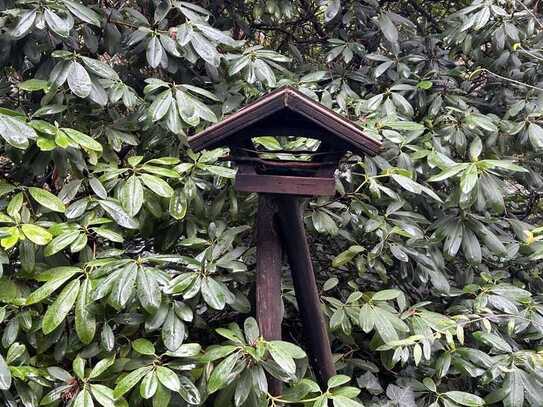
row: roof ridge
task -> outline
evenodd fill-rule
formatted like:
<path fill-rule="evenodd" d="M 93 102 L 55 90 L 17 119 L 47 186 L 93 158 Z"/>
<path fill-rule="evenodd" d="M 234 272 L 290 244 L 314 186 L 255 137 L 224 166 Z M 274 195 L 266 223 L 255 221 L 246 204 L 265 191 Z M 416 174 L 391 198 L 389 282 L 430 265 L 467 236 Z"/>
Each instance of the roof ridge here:
<path fill-rule="evenodd" d="M 287 109 L 300 115 L 310 122 L 359 150 L 371 155 L 377 154 L 381 148 L 381 143 L 365 134 L 363 130 L 349 119 L 341 115 L 311 98 L 290 85 L 285 85 L 259 98 L 202 131 L 188 139 L 189 145 L 196 151 L 208 148 L 213 148 L 227 144 L 225 140 L 246 128 L 283 109 Z M 287 123 L 283 123 L 288 127 Z"/>

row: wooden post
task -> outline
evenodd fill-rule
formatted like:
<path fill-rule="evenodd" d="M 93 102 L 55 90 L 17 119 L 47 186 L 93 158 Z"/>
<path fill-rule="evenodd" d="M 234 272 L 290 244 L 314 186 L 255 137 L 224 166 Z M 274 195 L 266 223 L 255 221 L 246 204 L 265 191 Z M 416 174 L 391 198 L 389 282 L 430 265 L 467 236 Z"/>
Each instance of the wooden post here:
<path fill-rule="evenodd" d="M 258 207 L 256 221 L 257 250 L 256 263 L 256 314 L 262 336 L 267 340 L 281 340 L 281 327 L 283 315 L 283 310 L 281 286 L 282 245 L 280 239 L 276 216 L 277 208 L 272 194 L 259 194 Z M 269 392 L 276 397 L 282 393 L 281 382 L 268 375 Z"/>
<path fill-rule="evenodd" d="M 335 375 L 335 367 L 333 361 L 329 339 L 324 318 L 322 314 L 320 300 L 313 269 L 303 220 L 303 198 L 294 196 L 276 196 L 275 200 L 278 206 L 279 228 L 291 269 L 298 306 L 304 330 L 304 335 L 308 344 L 309 358 L 320 385 L 325 388 L 329 378 Z"/>

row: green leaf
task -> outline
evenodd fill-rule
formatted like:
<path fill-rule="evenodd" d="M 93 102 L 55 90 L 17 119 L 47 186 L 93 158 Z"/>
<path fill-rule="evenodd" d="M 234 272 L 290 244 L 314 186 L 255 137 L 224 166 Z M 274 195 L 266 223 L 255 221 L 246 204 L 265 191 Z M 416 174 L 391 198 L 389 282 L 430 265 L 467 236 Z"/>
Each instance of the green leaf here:
<path fill-rule="evenodd" d="M 79 293 L 75 307 L 75 329 L 79 338 L 83 344 L 90 344 L 95 336 L 96 328 L 96 323 L 95 318 L 89 307 L 92 302 L 92 298 L 91 294 L 92 288 L 92 283 L 88 278 L 83 281 L 80 288 Z"/>
<path fill-rule="evenodd" d="M 463 406 L 467 406 L 476 407 L 485 405 L 485 401 L 478 396 L 470 393 L 459 391 L 449 391 L 444 394 L 445 396 L 455 402 Z"/>
<path fill-rule="evenodd" d="M 143 355 L 154 355 L 155 353 L 155 348 L 152 342 L 144 338 L 139 338 L 132 342 L 131 341 L 131 345 L 134 350 L 139 353 Z"/>
<path fill-rule="evenodd" d="M 88 73 L 83 66 L 79 62 L 72 61 L 68 69 L 68 74 L 67 79 L 68 85 L 71 91 L 77 96 L 81 98 L 85 98 L 88 97 L 91 91 L 92 85 L 90 77 Z"/>
<path fill-rule="evenodd" d="M 225 387 L 229 380 L 232 372 L 235 366 L 240 358 L 240 354 L 241 353 L 237 352 L 232 354 L 219 363 L 213 370 L 207 384 L 207 388 L 210 395 L 211 394 Z"/>
<path fill-rule="evenodd" d="M 26 299 L 25 304 L 30 305 L 40 302 L 47 298 L 67 281 L 75 274 L 80 271 L 78 268 L 72 268 L 73 271 L 68 274 L 65 274 L 58 278 L 50 280 L 39 288 L 32 292 Z"/>
<path fill-rule="evenodd" d="M 161 179 L 155 176 L 148 174 L 141 174 L 140 178 L 144 185 L 156 194 L 162 197 L 169 198 L 174 194 L 174 190 L 170 187 L 168 183 Z"/>
<path fill-rule="evenodd" d="M 95 12 L 89 8 L 80 3 L 73 1 L 63 0 L 63 2 L 71 13 L 81 20 L 87 23 L 100 27 L 100 16 Z"/>
<path fill-rule="evenodd" d="M 104 407 L 116 407 L 113 392 L 111 389 L 103 385 L 97 384 L 90 384 L 90 390 L 92 395 L 96 401 Z"/>
<path fill-rule="evenodd" d="M 325 20 L 325 22 L 328 22 L 332 20 L 339 12 L 341 8 L 341 1 L 339 0 L 328 0 L 327 2 L 328 4 L 324 14 Z"/>
<path fill-rule="evenodd" d="M 423 383 L 426 388 L 432 392 L 437 392 L 437 387 L 434 381 L 431 377 L 426 377 L 423 379 Z"/>
<path fill-rule="evenodd" d="M 513 351 L 511 346 L 503 339 L 497 335 L 492 333 L 481 331 L 476 331 L 473 335 L 476 340 L 494 348 L 505 353 L 509 353 Z"/>
<path fill-rule="evenodd" d="M 520 373 L 518 369 L 514 369 L 514 370 L 506 375 L 506 379 L 504 382 L 504 387 L 508 392 L 507 396 L 503 400 L 503 407 L 524 407 L 524 386 L 522 378 Z"/>
<path fill-rule="evenodd" d="M 224 309 L 226 302 L 226 297 L 222 286 L 218 282 L 211 278 L 203 278 L 201 286 L 201 292 L 204 300 L 208 305 L 217 310 L 221 310 Z"/>
<path fill-rule="evenodd" d="M 333 406 L 336 407 L 364 407 L 362 406 L 364 405 L 359 402 L 340 395 L 341 396 L 332 396 Z M 325 403 L 324 406 L 326 405 Z"/>
<path fill-rule="evenodd" d="M 408 121 L 388 120 L 382 123 L 384 124 L 384 125 L 395 130 L 414 131 L 423 131 L 425 128 L 425 126 L 421 124 L 414 122 Z"/>
<path fill-rule="evenodd" d="M 75 241 L 80 235 L 80 231 L 72 231 L 60 235 L 56 237 L 45 247 L 44 254 L 46 257 L 51 256 L 57 253 L 67 247 Z"/>
<path fill-rule="evenodd" d="M 83 56 L 79 56 L 88 70 L 94 74 L 102 78 L 112 80 L 119 79 L 118 75 L 115 70 L 105 63 L 98 60 Z"/>
<path fill-rule="evenodd" d="M 65 212 L 65 205 L 61 200 L 51 193 L 43 189 L 34 187 L 29 187 L 28 190 L 31 196 L 41 205 L 53 211 L 58 212 Z"/>
<path fill-rule="evenodd" d="M 155 371 L 150 371 L 144 377 L 140 384 L 140 394 L 144 399 L 148 399 L 154 396 L 157 390 L 158 386 L 158 380 Z"/>
<path fill-rule="evenodd" d="M 235 177 L 236 171 L 236 170 L 229 168 L 221 166 L 213 165 L 205 165 L 205 169 L 213 174 L 223 177 L 232 179 Z"/>
<path fill-rule="evenodd" d="M 0 390 L 7 390 L 11 387 L 12 379 L 11 374 L 9 368 L 1 354 L 0 355 Z"/>
<path fill-rule="evenodd" d="M 132 217 L 136 216 L 139 212 L 143 204 L 144 198 L 144 194 L 143 187 L 139 179 L 135 175 L 131 175 L 122 186 L 120 194 L 120 199 L 126 212 L 128 216 Z"/>
<path fill-rule="evenodd" d="M 0 135 L 7 143 L 16 148 L 21 149 L 26 149 L 29 145 L 29 141 L 37 138 L 36 131 L 19 119 L 2 114 L 0 114 Z"/>
<path fill-rule="evenodd" d="M 37 14 L 37 9 L 31 9 L 33 10 L 28 10 L 22 15 L 17 24 L 11 32 L 11 36 L 17 39 L 22 37 L 27 34 L 34 24 Z"/>
<path fill-rule="evenodd" d="M 67 128 L 63 128 L 62 131 L 72 140 L 76 143 L 89 150 L 98 152 L 102 152 L 103 149 L 101 144 L 96 141 L 91 137 L 83 133 L 73 129 Z"/>
<path fill-rule="evenodd" d="M 530 123 L 527 130 L 530 142 L 532 145 L 534 149 L 539 150 L 543 149 L 543 128 L 540 126 L 534 123 Z"/>
<path fill-rule="evenodd" d="M 128 229 L 136 229 L 139 227 L 139 223 L 134 219 L 126 213 L 126 212 L 117 202 L 110 200 L 98 200 L 100 205 L 116 223 Z"/>
<path fill-rule="evenodd" d="M 359 315 L 359 324 L 363 331 L 367 333 L 371 332 L 374 328 L 375 324 L 376 314 L 374 310 L 374 307 L 366 303 L 361 307 Z"/>
<path fill-rule="evenodd" d="M 379 27 L 388 41 L 392 43 L 397 43 L 398 39 L 398 31 L 395 24 L 392 21 L 389 16 L 386 12 L 379 17 Z"/>
<path fill-rule="evenodd" d="M 208 63 L 213 66 L 219 66 L 220 62 L 220 57 L 215 47 L 203 36 L 199 32 L 194 31 L 191 36 L 190 42 L 193 47 L 195 51 L 202 59 Z"/>
<path fill-rule="evenodd" d="M 147 44 L 146 53 L 146 57 L 149 64 L 152 68 L 157 68 L 161 61 L 164 51 L 159 39 L 157 36 L 153 35 Z"/>
<path fill-rule="evenodd" d="M 184 324 L 181 319 L 178 318 L 175 312 L 173 307 L 170 307 L 162 328 L 162 339 L 166 348 L 170 351 L 175 352 L 181 346 L 185 336 L 185 328 Z"/>
<path fill-rule="evenodd" d="M 349 376 L 343 375 L 335 375 L 328 380 L 327 385 L 330 388 L 334 388 L 345 384 L 349 382 L 350 382 L 351 378 Z"/>
<path fill-rule="evenodd" d="M 470 193 L 477 183 L 478 179 L 478 173 L 476 165 L 472 164 L 465 170 L 461 177 L 460 184 L 461 189 L 462 193 L 466 194 Z"/>
<path fill-rule="evenodd" d="M 171 391 L 178 392 L 180 389 L 181 384 L 177 375 L 174 371 L 166 367 L 162 366 L 158 366 L 156 369 L 156 374 L 159 381 L 163 385 Z"/>
<path fill-rule="evenodd" d="M 85 387 L 83 390 L 79 392 L 79 393 L 75 399 L 73 405 L 75 407 L 94 407 L 94 404 L 92 399 L 91 394 Z"/>
<path fill-rule="evenodd" d="M 90 379 L 98 377 L 113 365 L 115 361 L 115 357 L 110 357 L 108 358 L 104 358 L 98 361 L 89 374 Z"/>
<path fill-rule="evenodd" d="M 136 279 L 138 266 L 134 263 L 131 262 L 123 268 L 119 278 L 116 281 L 114 285 L 110 295 L 110 299 L 113 305 L 119 310 L 125 307 L 132 294 L 134 290 Z"/>
<path fill-rule="evenodd" d="M 181 220 L 185 217 L 188 207 L 188 202 L 185 194 L 182 188 L 177 188 L 174 192 L 170 199 L 169 206 L 169 212 L 172 217 L 177 220 Z"/>
<path fill-rule="evenodd" d="M 26 238 L 27 238 L 34 243 L 38 245 L 45 245 L 51 241 L 52 235 L 45 229 L 37 225 L 31 224 L 21 224 L 21 229 Z"/>
<path fill-rule="evenodd" d="M 46 23 L 50 30 L 61 37 L 68 37 L 70 29 L 71 29 L 73 24 L 73 20 L 67 20 L 69 19 L 64 20 L 60 17 L 54 12 L 50 9 L 46 8 L 43 14 Z"/>
<path fill-rule="evenodd" d="M 32 92 L 33 91 L 44 90 L 48 90 L 50 86 L 48 82 L 48 81 L 37 79 L 29 79 L 18 84 L 19 89 Z"/>
<path fill-rule="evenodd" d="M 199 405 L 202 403 L 202 399 L 200 393 L 198 389 L 188 378 L 184 376 L 180 376 L 179 378 L 181 386 L 179 393 L 183 399 L 191 405 Z"/>
<path fill-rule="evenodd" d="M 260 332 L 256 319 L 252 317 L 248 317 L 244 322 L 244 332 L 247 342 L 251 344 L 256 344 L 256 343 L 260 336 Z"/>
<path fill-rule="evenodd" d="M 151 120 L 154 122 L 159 120 L 165 116 L 169 109 L 171 104 L 173 103 L 173 99 L 172 94 L 170 88 L 169 90 L 164 91 L 158 95 L 150 106 L 149 111 L 151 115 Z"/>
<path fill-rule="evenodd" d="M 385 289 L 387 290 L 382 290 L 376 293 L 372 296 L 372 300 L 375 301 L 381 301 L 392 300 L 396 298 L 402 294 L 402 291 L 397 289 Z"/>
<path fill-rule="evenodd" d="M 374 307 L 373 310 L 375 315 L 374 326 L 384 343 L 386 343 L 397 340 L 399 339 L 398 335 L 392 324 L 387 317 L 380 308 Z"/>
<path fill-rule="evenodd" d="M 45 335 L 50 333 L 62 323 L 72 308 L 79 292 L 80 285 L 80 281 L 77 279 L 66 285 L 66 286 L 52 304 L 48 308 L 43 318 L 42 325 L 42 330 Z"/>
<path fill-rule="evenodd" d="M 296 371 L 296 365 L 294 360 L 291 354 L 287 351 L 286 351 L 284 347 L 278 346 L 272 343 L 269 343 L 268 350 L 270 354 L 273 359 L 279 366 L 282 369 L 288 374 L 294 375 Z"/>
<path fill-rule="evenodd" d="M 424 80 L 417 83 L 417 88 L 425 90 L 431 89 L 433 85 L 432 81 Z"/>
<path fill-rule="evenodd" d="M 137 273 L 137 292 L 140 303 L 145 310 L 151 314 L 154 314 L 160 306 L 162 293 L 155 277 L 152 273 L 146 271 L 140 267 Z"/>
<path fill-rule="evenodd" d="M 154 368 L 151 366 L 144 366 L 133 371 L 124 376 L 117 384 L 113 391 L 113 395 L 115 399 L 118 399 L 129 391 L 149 372 Z"/>

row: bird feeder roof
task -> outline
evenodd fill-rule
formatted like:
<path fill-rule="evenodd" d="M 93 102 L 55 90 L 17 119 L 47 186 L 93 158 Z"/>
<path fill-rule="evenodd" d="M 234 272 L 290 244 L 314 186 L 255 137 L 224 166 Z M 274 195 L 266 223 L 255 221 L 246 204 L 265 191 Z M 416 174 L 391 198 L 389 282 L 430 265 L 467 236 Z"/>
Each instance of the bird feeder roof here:
<path fill-rule="evenodd" d="M 379 153 L 381 149 L 381 143 L 365 134 L 363 130 L 351 121 L 289 86 L 284 86 L 260 98 L 222 120 L 188 139 L 189 145 L 196 152 L 217 147 L 238 145 L 245 139 L 261 136 L 287 134 L 319 139 L 333 146 L 373 156 Z"/>

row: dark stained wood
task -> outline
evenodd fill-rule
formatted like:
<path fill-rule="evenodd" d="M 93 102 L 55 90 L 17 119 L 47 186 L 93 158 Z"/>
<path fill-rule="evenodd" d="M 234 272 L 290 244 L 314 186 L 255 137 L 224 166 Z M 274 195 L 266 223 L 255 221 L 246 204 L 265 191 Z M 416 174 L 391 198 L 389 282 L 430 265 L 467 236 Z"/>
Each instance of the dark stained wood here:
<path fill-rule="evenodd" d="M 329 378 L 335 375 L 335 371 L 326 324 L 321 309 L 321 305 L 304 228 L 303 215 L 303 198 L 288 196 L 277 196 L 275 200 L 278 206 L 279 227 L 281 236 L 291 269 L 298 306 L 304 330 L 304 336 L 308 344 L 309 359 L 320 384 L 324 389 Z"/>
<path fill-rule="evenodd" d="M 251 138 L 263 135 L 259 124 L 266 121 L 269 116 L 273 115 L 272 125 L 267 124 L 263 129 L 267 131 L 280 131 L 284 133 L 286 129 L 293 128 L 297 136 L 303 136 L 303 131 L 311 132 L 312 137 L 325 138 L 332 143 L 334 138 L 356 152 L 360 151 L 373 156 L 381 150 L 381 143 L 374 139 L 364 134 L 363 130 L 347 119 L 291 87 L 285 86 L 259 99 L 189 139 L 189 144 L 194 151 L 231 145 L 235 143 L 236 138 Z"/>
<path fill-rule="evenodd" d="M 238 170 L 235 180 L 235 189 L 244 192 L 258 192 L 284 194 L 289 194 L 305 196 L 330 196 L 335 194 L 335 178 L 292 176 L 261 174 L 256 174 L 244 173 Z"/>
<path fill-rule="evenodd" d="M 277 208 L 272 195 L 260 193 L 259 198 L 256 225 L 257 249 L 256 272 L 256 317 L 263 337 L 267 340 L 281 340 L 281 326 L 283 315 L 283 309 L 281 289 L 281 279 L 282 247 L 276 217 Z M 268 375 L 269 392 L 275 396 L 282 394 L 282 387 L 281 382 Z"/>
<path fill-rule="evenodd" d="M 269 159 L 255 157 L 241 156 L 229 156 L 222 159 L 228 161 L 232 161 L 237 163 L 250 162 L 257 164 L 260 164 L 264 166 L 284 168 L 318 169 L 325 166 L 337 166 L 337 161 L 316 162 L 296 160 L 291 160 Z"/>

